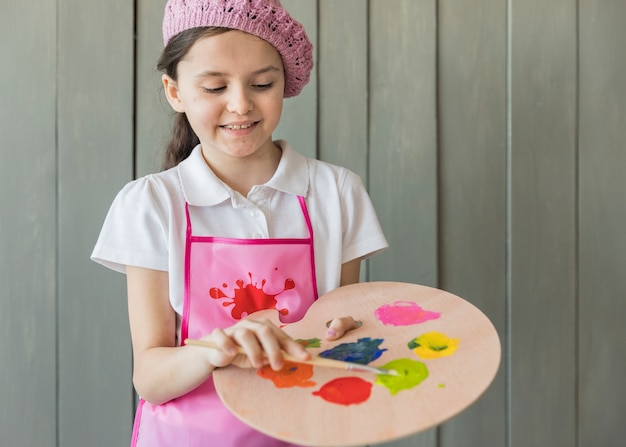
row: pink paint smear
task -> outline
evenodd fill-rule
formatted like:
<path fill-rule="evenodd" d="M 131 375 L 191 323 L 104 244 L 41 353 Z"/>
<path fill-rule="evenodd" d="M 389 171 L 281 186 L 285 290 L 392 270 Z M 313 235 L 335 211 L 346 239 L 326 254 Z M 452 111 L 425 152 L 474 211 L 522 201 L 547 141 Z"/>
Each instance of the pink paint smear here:
<path fill-rule="evenodd" d="M 386 304 L 378 308 L 375 312 L 376 318 L 381 321 L 384 325 L 403 326 L 413 325 L 440 318 L 441 313 L 422 309 L 417 303 L 405 301 L 397 301 L 391 304 Z"/>

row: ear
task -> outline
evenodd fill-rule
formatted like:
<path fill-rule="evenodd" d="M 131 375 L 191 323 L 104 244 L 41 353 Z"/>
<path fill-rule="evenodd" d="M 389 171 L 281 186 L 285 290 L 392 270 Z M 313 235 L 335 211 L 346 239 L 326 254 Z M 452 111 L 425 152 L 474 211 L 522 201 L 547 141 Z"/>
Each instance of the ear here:
<path fill-rule="evenodd" d="M 180 93 L 178 87 L 177 82 L 169 76 L 163 73 L 162 79 L 165 95 L 172 108 L 177 112 L 184 113 L 184 107 L 182 101 L 180 97 Z"/>

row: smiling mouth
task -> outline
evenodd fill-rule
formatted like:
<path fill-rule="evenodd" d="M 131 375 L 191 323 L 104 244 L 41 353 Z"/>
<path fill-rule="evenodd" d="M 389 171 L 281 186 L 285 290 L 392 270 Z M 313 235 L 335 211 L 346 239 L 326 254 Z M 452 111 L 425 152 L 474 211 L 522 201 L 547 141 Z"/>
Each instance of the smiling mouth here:
<path fill-rule="evenodd" d="M 252 123 L 250 123 L 238 125 L 234 124 L 235 125 L 226 125 L 220 127 L 231 130 L 238 130 L 247 129 L 255 125 L 256 123 L 254 122 Z"/>

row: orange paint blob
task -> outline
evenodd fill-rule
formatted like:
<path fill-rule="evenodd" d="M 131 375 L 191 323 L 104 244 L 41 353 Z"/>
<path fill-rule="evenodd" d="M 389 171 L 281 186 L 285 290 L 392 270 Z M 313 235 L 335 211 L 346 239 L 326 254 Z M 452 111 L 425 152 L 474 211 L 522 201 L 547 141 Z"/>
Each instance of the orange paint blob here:
<path fill-rule="evenodd" d="M 317 391 L 311 394 L 318 396 L 327 401 L 333 403 L 347 406 L 353 404 L 359 404 L 368 400 L 371 394 L 372 384 L 358 377 L 341 377 L 333 380 L 325 384 Z"/>
<path fill-rule="evenodd" d="M 276 388 L 307 387 L 311 387 L 316 385 L 316 383 L 310 380 L 313 375 L 313 366 L 311 365 L 297 363 L 285 361 L 283 367 L 280 371 L 274 371 L 269 365 L 262 368 L 257 371 L 257 375 L 264 379 L 271 380 L 274 384 Z"/>

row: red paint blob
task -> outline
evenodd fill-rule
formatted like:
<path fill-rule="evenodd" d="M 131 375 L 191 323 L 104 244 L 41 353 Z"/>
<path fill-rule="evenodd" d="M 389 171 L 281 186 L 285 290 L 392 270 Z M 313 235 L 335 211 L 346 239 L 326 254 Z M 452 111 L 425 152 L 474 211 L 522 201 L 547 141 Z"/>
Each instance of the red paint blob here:
<path fill-rule="evenodd" d="M 372 384 L 358 377 L 341 377 L 333 380 L 325 384 L 318 391 L 311 393 L 329 402 L 342 405 L 360 404 L 368 400 L 371 394 Z"/>

